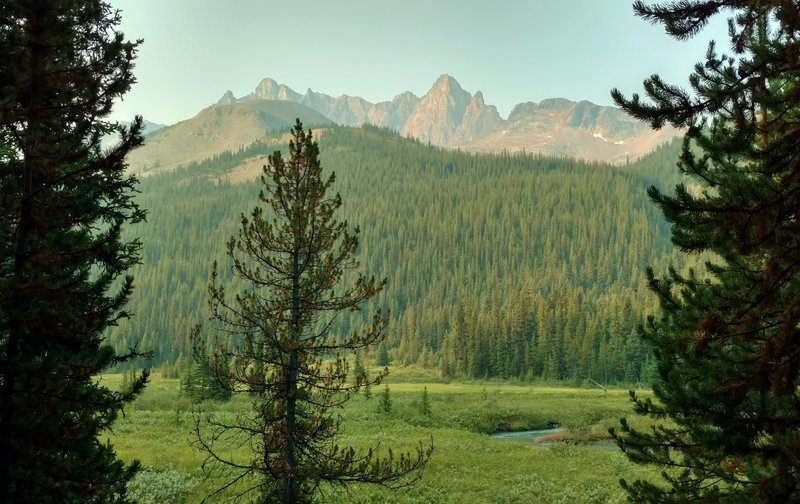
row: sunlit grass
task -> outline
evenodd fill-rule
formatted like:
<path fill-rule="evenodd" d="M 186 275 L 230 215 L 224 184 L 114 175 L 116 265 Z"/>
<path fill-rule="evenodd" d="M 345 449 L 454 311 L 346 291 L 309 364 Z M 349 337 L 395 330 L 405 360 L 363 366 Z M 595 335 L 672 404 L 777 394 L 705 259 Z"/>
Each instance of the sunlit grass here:
<path fill-rule="evenodd" d="M 498 382 L 451 383 L 396 381 L 391 376 L 388 382 L 393 403 L 390 415 L 379 411 L 377 397 L 383 387 L 373 388 L 371 400 L 360 395 L 352 399 L 342 411 L 344 431 L 342 444 L 363 448 L 378 445 L 395 451 L 413 450 L 419 441 L 428 442 L 433 438 L 435 450 L 422 481 L 414 487 L 397 491 L 365 486 L 356 487 L 346 494 L 340 489 L 329 490 L 327 498 L 336 502 L 443 503 L 583 502 L 598 503 L 625 502 L 625 497 L 618 484 L 620 477 L 632 479 L 649 474 L 649 469 L 632 465 L 618 450 L 589 444 L 558 444 L 541 447 L 528 442 L 491 439 L 488 434 L 498 429 L 537 429 L 556 424 L 566 429 L 565 438 L 576 443 L 607 438 L 607 427 L 616 425 L 620 416 L 631 416 L 627 391 L 505 384 Z M 205 455 L 192 447 L 192 404 L 179 394 L 178 380 L 154 376 L 144 395 L 126 409 L 126 416 L 118 421 L 109 437 L 119 455 L 126 461 L 138 458 L 146 467 L 175 470 L 195 484 L 184 502 L 197 503 L 220 482 L 204 481 L 200 467 Z M 206 403 L 203 407 L 222 412 L 249 408 L 249 398 L 240 396 L 227 403 Z M 423 387 L 428 390 L 432 413 L 428 417 L 420 412 Z M 121 375 L 105 375 L 102 380 L 111 387 L 119 387 L 122 381 Z"/>

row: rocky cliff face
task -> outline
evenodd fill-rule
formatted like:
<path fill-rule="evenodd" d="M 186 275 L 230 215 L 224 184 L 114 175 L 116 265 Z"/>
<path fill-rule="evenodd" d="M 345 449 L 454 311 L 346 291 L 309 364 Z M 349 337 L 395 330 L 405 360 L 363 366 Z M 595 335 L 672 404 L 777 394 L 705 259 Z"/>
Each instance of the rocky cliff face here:
<path fill-rule="evenodd" d="M 460 124 L 455 135 L 455 142 L 461 144 L 468 145 L 491 133 L 503 127 L 504 123 L 495 106 L 486 106 L 482 93 L 479 90 L 471 99 L 465 111 Z"/>
<path fill-rule="evenodd" d="M 651 130 L 647 124 L 632 118 L 617 108 L 600 106 L 587 101 L 575 102 L 558 98 L 544 100 L 539 103 L 527 102 L 516 105 L 501 126 L 467 142 L 456 146 L 477 151 L 494 152 L 505 150 L 512 152 L 521 151 L 621 163 L 635 159 L 653 150 L 661 144 L 680 134 L 678 130 L 669 126 L 657 131 Z"/>
<path fill-rule="evenodd" d="M 472 97 L 469 93 L 463 90 L 456 80 L 447 75 L 442 75 L 417 105 L 401 131 L 404 136 L 410 136 L 435 145 L 448 146 L 454 139 L 456 131 L 463 121 L 464 115 Z"/>
<path fill-rule="evenodd" d="M 359 97 L 344 95 L 335 98 L 322 93 L 318 93 L 308 89 L 305 94 L 300 98 L 299 103 L 319 112 L 338 124 L 350 126 L 360 126 L 366 123 L 390 128 L 399 131 L 403 127 L 419 101 L 418 97 L 409 92 L 403 93 L 397 96 L 393 100 L 373 104 Z"/>
<path fill-rule="evenodd" d="M 299 102 L 303 96 L 297 93 L 287 86 L 278 83 L 272 79 L 266 78 L 259 83 L 254 92 L 244 98 L 247 99 L 260 99 Z"/>
<path fill-rule="evenodd" d="M 453 77 L 442 74 L 421 99 L 408 91 L 396 96 L 392 100 L 373 104 L 359 97 L 345 95 L 334 97 L 308 89 L 304 96 L 271 79 L 263 79 L 251 94 L 237 100 L 229 91 L 217 102 L 218 106 L 260 99 L 296 102 L 320 113 L 332 121 L 341 125 L 359 126 L 366 123 L 387 127 L 426 143 L 483 152 L 522 151 L 619 163 L 642 156 L 681 132 L 667 126 L 659 131 L 652 131 L 647 124 L 631 118 L 619 109 L 601 106 L 585 101 L 575 102 L 561 98 L 547 99 L 538 103 L 528 102 L 517 104 L 506 119 L 502 118 L 494 106 L 486 104 L 480 90 L 473 95 L 463 89 Z"/>
<path fill-rule="evenodd" d="M 416 108 L 421 99 L 409 91 L 396 96 L 390 101 L 378 102 L 368 117 L 368 123 L 389 128 L 396 131 L 401 131 Z"/>
<path fill-rule="evenodd" d="M 237 103 L 237 99 L 234 96 L 231 90 L 228 90 L 214 105 L 220 106 L 225 105 L 229 105 Z"/>

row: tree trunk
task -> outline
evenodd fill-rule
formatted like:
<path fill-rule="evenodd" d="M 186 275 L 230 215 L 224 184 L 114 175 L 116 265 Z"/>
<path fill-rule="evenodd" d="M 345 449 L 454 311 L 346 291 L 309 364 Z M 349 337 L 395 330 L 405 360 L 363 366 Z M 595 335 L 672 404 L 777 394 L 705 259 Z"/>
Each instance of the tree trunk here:
<path fill-rule="evenodd" d="M 298 346 L 300 342 L 300 286 L 299 253 L 297 246 L 293 252 L 292 279 L 291 324 L 292 333 L 289 366 L 287 376 L 287 400 L 286 425 L 287 433 L 286 460 L 288 467 L 288 472 L 284 479 L 284 504 L 293 504 L 297 502 L 297 484 L 296 467 L 297 463 L 295 449 L 295 438 L 297 419 L 297 410 Z"/>

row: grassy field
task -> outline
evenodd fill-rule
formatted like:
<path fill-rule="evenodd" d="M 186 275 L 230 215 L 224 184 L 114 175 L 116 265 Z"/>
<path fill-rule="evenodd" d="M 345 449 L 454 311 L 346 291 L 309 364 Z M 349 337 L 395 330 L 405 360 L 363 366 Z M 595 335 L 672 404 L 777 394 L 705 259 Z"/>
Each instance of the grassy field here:
<path fill-rule="evenodd" d="M 621 416 L 631 416 L 627 391 L 518 385 L 499 382 L 473 383 L 408 382 L 427 378 L 414 371 L 399 371 L 388 379 L 393 405 L 390 414 L 378 411 L 378 390 L 373 390 L 372 398 L 354 397 L 342 411 L 346 431 L 341 442 L 360 448 L 379 444 L 397 451 L 413 449 L 419 441 L 428 442 L 432 436 L 435 450 L 421 482 L 412 487 L 394 491 L 362 485 L 346 493 L 337 488 L 329 491 L 326 499 L 333 502 L 376 503 L 602 503 L 625 502 L 625 496 L 617 485 L 620 478 L 632 479 L 653 476 L 654 470 L 630 464 L 616 448 L 610 448 L 608 443 L 591 443 L 603 439 Z M 141 503 L 198 502 L 220 482 L 204 479 L 200 467 L 205 456 L 191 446 L 193 421 L 192 404 L 179 394 L 178 381 L 154 376 L 144 395 L 126 409 L 126 413 L 108 437 L 123 460 L 139 459 L 146 469 L 130 487 Z M 555 423 L 564 428 L 563 441 L 546 446 L 525 442 L 489 438 L 489 434 L 499 428 L 517 430 L 545 428 Z M 204 407 L 228 412 L 250 406 L 247 397 L 237 397 L 227 403 L 206 403 Z M 420 414 L 423 387 L 428 387 L 432 416 Z M 121 376 L 111 374 L 102 379 L 113 387 L 119 386 Z"/>

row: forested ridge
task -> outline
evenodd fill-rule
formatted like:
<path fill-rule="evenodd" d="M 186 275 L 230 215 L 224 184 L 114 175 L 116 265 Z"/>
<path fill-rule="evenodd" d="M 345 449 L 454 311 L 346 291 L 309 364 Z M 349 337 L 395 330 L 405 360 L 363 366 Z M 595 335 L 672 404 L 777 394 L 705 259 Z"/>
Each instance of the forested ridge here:
<path fill-rule="evenodd" d="M 387 287 L 374 302 L 392 311 L 387 341 L 393 364 L 416 363 L 440 368 L 445 377 L 496 377 L 614 383 L 648 380 L 654 366 L 635 329 L 645 314 L 655 312 L 656 301 L 648 292 L 643 269 L 652 264 L 657 272 L 675 260 L 666 223 L 647 197 L 648 185 L 668 189 L 675 184 L 678 142 L 665 146 L 646 158 L 622 167 L 528 154 L 479 155 L 431 147 L 376 127 L 350 128 L 325 128 L 319 138 L 323 170 L 336 172 L 335 190 L 343 196 L 342 216 L 361 229 L 360 259 L 364 272 L 388 279 Z M 143 243 L 143 264 L 133 270 L 137 286 L 129 305 L 134 317 L 111 331 L 110 341 L 123 349 L 136 344 L 155 353 L 153 364 L 181 362 L 190 355 L 190 326 L 206 319 L 207 282 L 214 259 L 224 264 L 226 240 L 237 231 L 241 212 L 248 213 L 257 202 L 257 182 L 230 183 L 225 175 L 246 160 L 286 148 L 267 139 L 249 147 L 164 174 L 142 178 L 138 203 L 148 210 L 148 222 L 131 230 Z M 221 267 L 222 281 L 228 280 L 228 269 Z M 350 327 L 345 318 L 340 330 Z"/>

